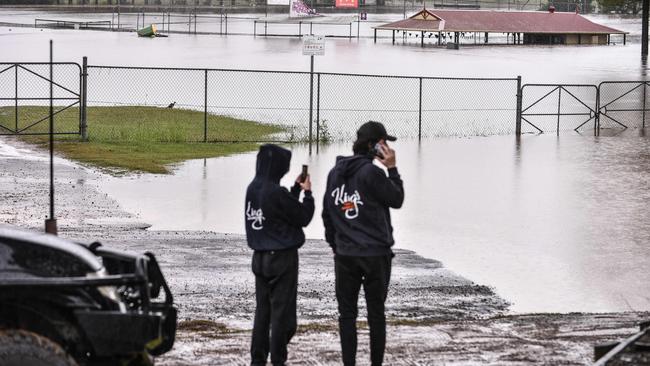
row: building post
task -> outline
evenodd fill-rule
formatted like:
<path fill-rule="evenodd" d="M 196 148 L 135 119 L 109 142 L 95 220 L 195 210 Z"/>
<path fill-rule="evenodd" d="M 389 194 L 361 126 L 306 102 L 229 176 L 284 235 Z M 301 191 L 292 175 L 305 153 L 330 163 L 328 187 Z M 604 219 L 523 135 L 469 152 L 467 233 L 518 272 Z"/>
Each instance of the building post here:
<path fill-rule="evenodd" d="M 516 105 L 516 134 L 517 136 L 521 135 L 522 110 L 522 102 L 523 98 L 522 89 L 522 80 L 521 76 L 517 76 L 517 82 Z"/>
<path fill-rule="evenodd" d="M 421 46 L 423 49 L 424 45 L 424 31 L 422 31 L 421 34 Z"/>
<path fill-rule="evenodd" d="M 393 28 L 392 33 L 392 43 L 394 46 L 395 42 L 395 31 Z"/>
<path fill-rule="evenodd" d="M 374 32 L 374 43 L 378 42 L 377 41 L 377 30 L 375 27 Z"/>

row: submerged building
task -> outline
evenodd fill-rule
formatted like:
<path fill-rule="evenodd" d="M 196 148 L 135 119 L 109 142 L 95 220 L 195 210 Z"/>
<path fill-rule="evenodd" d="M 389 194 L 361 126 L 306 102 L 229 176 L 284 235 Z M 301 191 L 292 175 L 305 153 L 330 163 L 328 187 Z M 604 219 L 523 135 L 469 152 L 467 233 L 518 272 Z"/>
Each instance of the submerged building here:
<path fill-rule="evenodd" d="M 374 28 L 374 38 L 376 43 L 377 31 L 391 31 L 393 44 L 397 35 L 404 37 L 408 34 L 419 38 L 423 47 L 426 39 L 433 38 L 433 42 L 459 45 L 461 37 L 468 37 L 476 43 L 489 44 L 491 34 L 505 35 L 505 43 L 514 44 L 610 44 L 612 35 L 620 35 L 625 45 L 627 32 L 595 23 L 577 13 L 565 13 L 555 12 L 552 7 L 548 12 L 496 11 L 472 10 L 433 10 L 423 9 L 409 18 L 375 27 Z"/>

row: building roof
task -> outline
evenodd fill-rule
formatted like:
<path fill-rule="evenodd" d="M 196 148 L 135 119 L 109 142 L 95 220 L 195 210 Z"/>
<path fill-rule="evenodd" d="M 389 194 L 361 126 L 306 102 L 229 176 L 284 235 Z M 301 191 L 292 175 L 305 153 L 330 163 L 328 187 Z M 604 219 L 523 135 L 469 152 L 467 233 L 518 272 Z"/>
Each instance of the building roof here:
<path fill-rule="evenodd" d="M 375 27 L 375 29 L 435 32 L 441 31 L 450 32 L 474 32 L 507 33 L 590 34 L 625 34 L 626 32 L 595 23 L 577 13 L 547 12 L 496 11 L 474 10 L 432 10 L 424 9 L 409 18 Z"/>

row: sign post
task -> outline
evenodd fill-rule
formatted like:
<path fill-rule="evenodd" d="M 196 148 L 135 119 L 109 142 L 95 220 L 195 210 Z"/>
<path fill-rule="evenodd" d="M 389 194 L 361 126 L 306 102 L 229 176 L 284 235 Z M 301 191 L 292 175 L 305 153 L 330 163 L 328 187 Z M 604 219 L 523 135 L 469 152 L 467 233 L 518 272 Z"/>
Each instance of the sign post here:
<path fill-rule="evenodd" d="M 50 47 L 50 55 L 49 66 L 50 78 L 49 82 L 50 86 L 49 109 L 49 165 L 50 185 L 49 198 L 50 210 L 49 219 L 46 219 L 45 224 L 45 229 L 46 233 L 57 235 L 58 230 L 57 227 L 57 221 L 54 214 L 54 178 L 53 149 L 54 143 L 53 138 L 54 130 L 53 126 L 54 122 L 53 120 L 54 116 L 53 109 L 53 43 L 51 39 L 49 43 Z"/>
<path fill-rule="evenodd" d="M 303 55 L 307 55 L 310 56 L 310 99 L 309 122 L 309 154 L 313 153 L 312 152 L 313 126 L 313 93 L 314 71 L 314 56 L 317 55 L 321 56 L 325 54 L 325 40 L 324 36 L 306 35 L 303 38 Z"/>

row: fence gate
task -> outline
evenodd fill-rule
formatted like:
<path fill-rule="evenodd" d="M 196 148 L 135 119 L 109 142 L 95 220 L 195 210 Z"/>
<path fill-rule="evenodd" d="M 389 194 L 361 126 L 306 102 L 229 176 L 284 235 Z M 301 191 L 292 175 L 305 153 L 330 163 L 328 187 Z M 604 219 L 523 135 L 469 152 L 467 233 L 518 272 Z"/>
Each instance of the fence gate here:
<path fill-rule="evenodd" d="M 606 81 L 599 84 L 600 99 L 599 111 L 600 115 L 599 128 L 621 128 L 625 129 L 629 127 L 645 128 L 646 124 L 646 116 L 650 110 L 647 105 L 647 98 L 649 82 L 645 81 Z"/>
<path fill-rule="evenodd" d="M 522 127 L 522 132 L 544 132 L 566 130 L 572 129 L 579 132 L 590 127 L 596 130 L 598 126 L 598 87 L 594 85 L 572 84 L 526 84 L 521 88 L 522 98 L 521 120 L 528 123 Z"/>
<path fill-rule="evenodd" d="M 43 135 L 49 133 L 50 70 L 50 63 L 0 63 L 0 135 Z M 54 134 L 79 134 L 81 122 L 81 68 L 79 64 L 73 63 L 53 63 L 53 84 Z"/>

